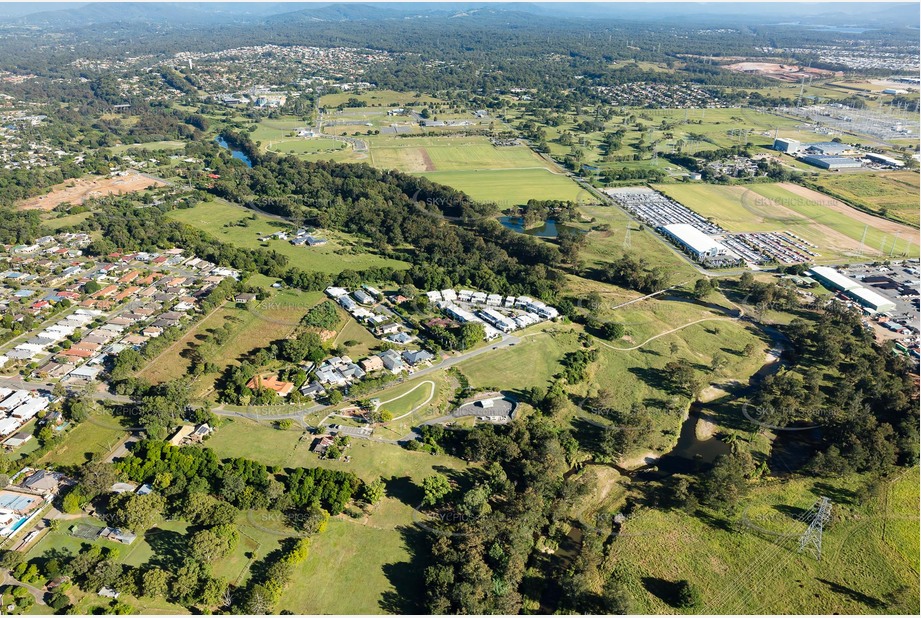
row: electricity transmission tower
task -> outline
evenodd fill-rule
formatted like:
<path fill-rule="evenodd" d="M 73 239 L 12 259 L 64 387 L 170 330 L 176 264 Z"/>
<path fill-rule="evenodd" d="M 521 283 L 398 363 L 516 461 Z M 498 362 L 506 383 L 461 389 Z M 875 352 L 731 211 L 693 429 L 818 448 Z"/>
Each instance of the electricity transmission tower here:
<path fill-rule="evenodd" d="M 828 497 L 821 497 L 810 510 L 808 515 L 811 515 L 811 521 L 807 529 L 801 536 L 799 542 L 799 553 L 807 552 L 813 555 L 817 560 L 821 560 L 822 542 L 823 528 L 830 518 L 831 514 L 831 503 Z"/>

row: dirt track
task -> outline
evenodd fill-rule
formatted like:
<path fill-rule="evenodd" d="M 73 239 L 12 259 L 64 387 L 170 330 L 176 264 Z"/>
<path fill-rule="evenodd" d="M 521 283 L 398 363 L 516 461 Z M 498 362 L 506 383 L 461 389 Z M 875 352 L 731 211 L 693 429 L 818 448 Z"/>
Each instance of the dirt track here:
<path fill-rule="evenodd" d="M 125 176 L 88 178 L 69 180 L 53 187 L 49 193 L 25 200 L 18 205 L 23 209 L 37 209 L 49 211 L 64 203 L 75 205 L 81 204 L 88 199 L 103 197 L 107 195 L 117 195 L 139 191 L 152 186 L 163 186 L 164 182 L 140 174 L 135 171 Z"/>

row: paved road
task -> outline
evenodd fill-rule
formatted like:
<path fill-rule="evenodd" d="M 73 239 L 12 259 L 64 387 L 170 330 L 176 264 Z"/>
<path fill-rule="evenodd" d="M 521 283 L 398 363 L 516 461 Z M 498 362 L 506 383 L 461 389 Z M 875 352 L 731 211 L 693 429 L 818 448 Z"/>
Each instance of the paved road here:
<path fill-rule="evenodd" d="M 46 390 L 50 392 L 56 385 L 56 383 L 48 382 L 25 380 L 19 376 L 0 377 L 0 387 L 28 390 Z M 96 400 L 100 400 L 109 401 L 115 403 L 129 403 L 133 400 L 127 396 L 114 394 L 105 390 L 101 390 L 90 394 L 89 396 Z M 68 389 L 69 394 L 73 394 L 73 389 Z"/>
<path fill-rule="evenodd" d="M 449 368 L 485 353 L 517 345 L 521 340 L 518 336 L 504 335 L 500 341 L 459 355 L 447 358 L 439 363 L 416 371 L 406 380 L 419 378 L 434 372 Z M 240 417 L 255 420 L 273 421 L 288 419 L 296 419 L 317 412 L 321 412 L 328 409 L 332 410 L 335 406 L 317 404 L 310 407 L 299 410 L 274 414 L 261 414 L 257 412 L 244 412 L 227 410 L 220 406 L 212 410 L 215 415 L 227 417 Z M 366 399 L 370 394 L 365 392 L 360 399 Z M 382 390 L 392 388 L 394 384 L 388 384 Z"/>
<path fill-rule="evenodd" d="M 408 395 L 424 385 L 431 385 L 431 391 L 426 400 L 408 412 L 391 420 L 396 421 L 411 415 L 429 403 L 435 395 L 436 390 L 436 386 L 434 382 L 430 380 L 425 380 L 427 381 L 421 382 L 408 391 L 397 397 L 395 397 L 385 401 L 379 402 L 375 408 L 376 409 L 383 405 L 399 399 Z"/>
<path fill-rule="evenodd" d="M 43 601 L 44 591 L 32 585 L 21 582 L 13 577 L 9 571 L 5 570 L 0 575 L 0 585 L 15 585 L 23 587 L 31 593 L 35 599 L 36 603 L 43 606 L 47 604 Z"/>

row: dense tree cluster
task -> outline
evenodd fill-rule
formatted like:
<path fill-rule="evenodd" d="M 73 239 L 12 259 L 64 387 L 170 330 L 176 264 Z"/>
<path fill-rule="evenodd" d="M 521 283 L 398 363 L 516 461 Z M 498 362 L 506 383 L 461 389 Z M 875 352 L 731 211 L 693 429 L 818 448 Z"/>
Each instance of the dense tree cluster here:
<path fill-rule="evenodd" d="M 877 344 L 872 333 L 863 327 L 858 313 L 834 302 L 812 322 L 797 318 L 784 329 L 793 347 L 792 367 L 763 381 L 755 399 L 766 423 L 779 426 L 800 423 L 820 426 L 821 441 L 811 467 L 818 474 L 839 475 L 854 471 L 888 473 L 893 467 L 915 465 L 918 460 L 918 389 L 905 358 L 893 353 L 892 344 Z"/>

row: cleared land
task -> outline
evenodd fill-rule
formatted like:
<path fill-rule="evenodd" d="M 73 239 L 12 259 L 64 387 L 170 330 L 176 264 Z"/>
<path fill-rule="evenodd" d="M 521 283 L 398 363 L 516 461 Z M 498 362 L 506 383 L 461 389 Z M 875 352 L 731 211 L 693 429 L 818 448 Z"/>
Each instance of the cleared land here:
<path fill-rule="evenodd" d="M 85 464 L 96 456 L 108 453 L 124 435 L 126 431 L 119 420 L 109 414 L 100 412 L 94 413 L 67 433 L 62 442 L 39 460 L 39 464 L 53 464 L 59 466 L 71 466 Z"/>
<path fill-rule="evenodd" d="M 889 489 L 890 499 L 883 495 L 861 503 L 854 491 L 866 480 L 856 476 L 830 480 L 795 479 L 761 482 L 731 516 L 706 510 L 702 518 L 677 510 L 642 509 L 629 519 L 620 538 L 613 544 L 613 562 L 628 566 L 621 578 L 633 596 L 635 613 L 675 613 L 668 592 L 678 579 L 687 579 L 702 592 L 702 613 L 719 614 L 755 613 L 772 614 L 797 613 L 832 614 L 915 613 L 918 603 L 918 468 L 909 471 Z M 779 540 L 778 534 L 800 535 L 805 527 L 794 520 L 821 495 L 833 496 L 833 523 L 825 529 L 822 561 L 797 553 L 795 545 Z"/>
<path fill-rule="evenodd" d="M 900 255 L 905 252 L 914 257 L 918 256 L 919 246 L 911 241 L 917 234 L 909 227 L 864 213 L 826 195 L 789 183 L 751 185 L 746 187 L 699 184 L 659 185 L 655 188 L 732 232 L 790 231 L 818 246 L 820 255 L 817 262 L 832 262 L 859 256 L 876 257 L 887 255 L 895 246 L 895 254 Z"/>
<path fill-rule="evenodd" d="M 45 195 L 30 198 L 20 203 L 19 207 L 23 209 L 37 209 L 49 211 L 64 203 L 68 203 L 73 205 L 80 204 L 89 199 L 111 195 L 117 195 L 139 191 L 155 186 L 161 186 L 167 184 L 162 181 L 133 172 L 123 176 L 100 178 L 87 178 L 75 179 L 56 185 Z"/>
<path fill-rule="evenodd" d="M 664 365 L 675 358 L 686 358 L 706 381 L 715 384 L 748 381 L 765 360 L 762 353 L 747 355 L 742 351 L 749 342 L 762 352 L 768 345 L 760 336 L 727 316 L 736 310 L 719 295 L 711 295 L 706 305 L 675 297 L 647 299 L 620 309 L 612 308 L 626 300 L 615 287 L 598 285 L 595 291 L 604 292 L 602 307 L 594 313 L 601 321 L 615 321 L 626 325 L 627 334 L 623 339 L 612 342 L 595 339 L 599 359 L 590 366 L 586 381 L 572 388 L 575 402 L 602 389 L 607 392 L 608 404 L 617 409 L 628 409 L 637 402 L 645 405 L 656 429 L 635 452 L 662 452 L 673 444 L 682 418 L 673 405 L 676 401 L 685 406 L 689 403 L 687 397 L 671 391 Z M 582 348 L 577 335 L 584 330 L 579 326 L 567 328 L 553 326 L 525 332 L 517 345 L 472 359 L 458 366 L 473 387 L 519 391 L 534 387 L 548 388 L 554 375 L 560 371 L 565 354 Z M 570 402 L 562 411 L 561 421 L 586 418 L 594 422 L 607 423 L 607 419 L 598 416 L 587 406 L 581 408 Z M 722 369 L 714 371 L 711 366 L 718 354 L 727 362 Z"/>
<path fill-rule="evenodd" d="M 452 457 L 407 451 L 398 446 L 374 441 L 354 439 L 345 454 L 351 457 L 350 462 L 322 460 L 308 450 L 314 436 L 295 429 L 280 430 L 246 420 L 233 420 L 222 424 L 206 445 L 222 457 L 247 457 L 269 465 L 294 466 L 318 466 L 349 471 L 368 481 L 381 477 L 387 485 L 385 498 L 368 512 L 355 519 L 342 514 L 332 519 L 327 530 L 313 539 L 309 558 L 282 596 L 281 607 L 294 611 L 327 614 L 386 613 L 414 609 L 404 605 L 420 596 L 419 581 L 413 560 L 420 531 L 414 523 L 413 509 L 422 499 L 421 480 L 438 472 L 463 483 L 469 465 Z M 256 519 L 249 523 L 264 534 L 271 533 Z M 278 538 L 291 535 L 291 531 L 279 530 Z"/>
<path fill-rule="evenodd" d="M 466 193 L 474 200 L 495 202 L 502 208 L 523 204 L 531 199 L 580 201 L 588 198 L 587 192 L 566 176 L 553 173 L 545 169 L 517 169 L 512 170 L 428 172 L 421 174 L 434 182 L 453 187 Z"/>
<path fill-rule="evenodd" d="M 295 328 L 309 308 L 320 302 L 324 296 L 319 292 L 304 292 L 297 290 L 282 290 L 260 302 L 255 302 L 242 309 L 231 303 L 220 308 L 203 320 L 143 369 L 138 376 L 156 384 L 185 376 L 191 366 L 191 354 L 208 334 L 230 323 L 232 335 L 220 346 L 209 345 L 201 348 L 207 361 L 215 364 L 218 370 L 215 374 L 203 374 L 197 383 L 196 392 L 205 397 L 213 390 L 214 382 L 230 364 L 237 364 L 238 359 L 257 349 L 266 347 L 274 341 L 287 337 Z"/>
<path fill-rule="evenodd" d="M 389 266 L 395 268 L 409 268 L 407 263 L 376 256 L 357 239 L 346 234 L 324 230 L 318 234 L 329 240 L 326 245 L 314 247 L 296 246 L 285 240 L 273 239 L 263 242 L 259 238 L 292 227 L 287 222 L 261 214 L 224 200 L 217 199 L 199 203 L 195 208 L 170 211 L 168 216 L 200 229 L 224 242 L 249 249 L 268 248 L 288 257 L 291 265 L 304 269 L 335 274 L 347 269 L 361 270 L 373 267 Z"/>
<path fill-rule="evenodd" d="M 843 200 L 862 209 L 915 226 L 919 225 L 919 173 L 906 171 L 865 174 L 849 174 L 833 178 L 821 177 L 814 181 L 824 193 Z"/>
<path fill-rule="evenodd" d="M 549 164 L 524 145 L 496 147 L 485 137 L 446 137 L 400 138 L 376 139 L 372 141 L 372 163 L 378 167 L 398 169 L 405 172 L 481 170 L 548 168 Z"/>

